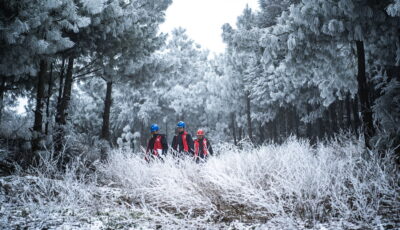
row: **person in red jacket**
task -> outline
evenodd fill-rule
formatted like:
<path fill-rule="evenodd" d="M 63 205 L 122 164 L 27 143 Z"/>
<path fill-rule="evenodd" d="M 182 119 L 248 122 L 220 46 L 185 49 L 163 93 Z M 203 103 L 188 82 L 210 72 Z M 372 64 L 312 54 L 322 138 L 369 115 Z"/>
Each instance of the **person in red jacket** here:
<path fill-rule="evenodd" d="M 202 160 L 204 161 L 205 160 L 210 156 L 208 155 L 213 155 L 213 150 L 210 142 L 205 136 L 205 132 L 201 129 L 200 128 L 197 132 L 197 138 L 198 139 L 194 140 L 194 155 L 196 162 L 198 162 Z"/>
<path fill-rule="evenodd" d="M 182 156 L 193 156 L 194 152 L 193 140 L 190 134 L 188 134 L 185 130 L 185 124 L 182 120 L 177 124 L 177 128 L 178 134 L 174 136 L 172 143 L 172 147 L 175 151 L 179 153 L 184 153 L 180 155 Z"/>
<path fill-rule="evenodd" d="M 150 129 L 152 136 L 150 140 L 148 142 L 146 152 L 146 158 L 145 156 L 146 161 L 148 161 L 152 158 L 161 158 L 161 157 L 166 155 L 168 150 L 168 146 L 167 141 L 165 135 L 161 134 L 159 134 L 159 127 L 157 124 L 153 124 Z"/>

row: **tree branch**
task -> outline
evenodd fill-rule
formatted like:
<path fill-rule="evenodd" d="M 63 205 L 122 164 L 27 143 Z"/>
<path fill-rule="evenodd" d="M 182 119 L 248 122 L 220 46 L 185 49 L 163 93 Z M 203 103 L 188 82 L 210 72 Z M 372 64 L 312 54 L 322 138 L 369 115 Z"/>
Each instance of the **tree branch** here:
<path fill-rule="evenodd" d="M 97 72 L 98 71 L 102 69 L 100 68 L 96 69 L 95 69 L 85 73 L 78 75 L 74 77 L 74 80 L 80 78 L 81 78 L 86 75 Z"/>

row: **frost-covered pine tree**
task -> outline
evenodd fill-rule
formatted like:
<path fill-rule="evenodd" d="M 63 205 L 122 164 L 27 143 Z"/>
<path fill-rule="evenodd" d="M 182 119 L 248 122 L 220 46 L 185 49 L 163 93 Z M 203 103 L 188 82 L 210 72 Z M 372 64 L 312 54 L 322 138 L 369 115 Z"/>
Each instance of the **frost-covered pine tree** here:
<path fill-rule="evenodd" d="M 69 57 L 69 65 L 67 69 L 73 70 L 74 59 L 77 59 L 77 64 L 83 60 L 75 58 L 81 56 L 86 59 L 84 65 L 93 66 L 96 75 L 102 77 L 106 83 L 106 93 L 104 102 L 103 121 L 101 136 L 104 140 L 110 141 L 110 116 L 112 96 L 112 89 L 113 83 L 116 83 L 133 75 L 142 64 L 143 60 L 162 43 L 162 36 L 158 36 L 158 24 L 164 20 L 164 12 L 170 3 L 170 1 L 133 1 L 129 2 L 116 0 L 104 2 L 101 6 L 101 11 L 98 9 L 97 13 L 91 15 L 91 24 L 75 36 L 76 44 Z M 59 128 L 57 140 L 57 151 L 60 151 L 63 141 L 64 132 L 62 127 L 66 125 L 66 119 L 65 112 L 68 108 L 69 103 L 68 94 L 71 94 L 72 76 L 65 80 L 64 93 L 68 93 L 61 100 L 56 118 Z M 93 11 L 97 8 L 89 9 Z"/>
<path fill-rule="evenodd" d="M 280 100 L 289 98 L 296 99 L 301 98 L 296 95 L 306 88 L 317 88 L 321 100 L 309 98 L 306 104 L 311 104 L 320 101 L 326 106 L 334 105 L 334 101 L 342 101 L 348 93 L 354 95 L 357 91 L 360 98 L 366 141 L 369 146 L 369 140 L 374 133 L 371 105 L 371 92 L 367 77 L 376 74 L 376 68 L 381 68 L 386 65 L 394 65 L 394 49 L 388 49 L 384 48 L 398 42 L 395 21 L 386 16 L 385 9 L 389 2 L 341 1 L 307 1 L 293 4 L 278 17 L 276 25 L 264 29 L 260 40 L 261 44 L 265 49 L 262 61 L 264 65 L 265 76 L 271 78 L 272 84 L 263 84 L 269 81 L 261 80 L 258 87 L 261 92 L 266 89 L 270 92 L 276 91 L 275 98 Z M 301 105 L 305 103 L 295 103 L 296 100 L 289 103 Z M 366 66 L 366 62 L 375 64 Z M 277 84 L 277 88 L 269 88 Z"/>
<path fill-rule="evenodd" d="M 74 33 L 87 26 L 90 22 L 89 18 L 78 13 L 77 6 L 77 2 L 70 0 L 63 1 L 8 1 L 2 3 L 1 12 L 1 35 L 2 52 L 0 56 L 0 78 L 12 80 L 28 76 L 36 76 L 36 106 L 34 111 L 35 115 L 32 140 L 32 148 L 33 152 L 40 149 L 43 132 L 43 114 L 45 91 L 45 82 L 47 78 L 48 62 L 60 52 L 72 47 L 74 43 L 65 33 Z"/>

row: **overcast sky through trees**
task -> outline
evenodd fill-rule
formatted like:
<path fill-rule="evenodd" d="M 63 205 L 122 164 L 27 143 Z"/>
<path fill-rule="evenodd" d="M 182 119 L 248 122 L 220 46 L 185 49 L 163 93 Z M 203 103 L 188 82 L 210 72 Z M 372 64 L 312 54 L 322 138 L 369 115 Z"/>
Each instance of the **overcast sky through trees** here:
<path fill-rule="evenodd" d="M 247 4 L 253 9 L 258 9 L 258 5 L 257 0 L 201 0 L 203 1 L 195 0 L 174 0 L 172 4 L 166 12 L 166 19 L 165 23 L 161 25 L 161 31 L 166 32 L 170 32 L 173 28 L 180 27 L 187 29 L 188 35 L 198 43 L 212 52 L 220 53 L 224 51 L 225 45 L 222 40 L 221 35 L 222 31 L 221 26 L 225 23 L 229 23 L 233 26 L 235 26 L 237 16 L 240 15 Z"/>

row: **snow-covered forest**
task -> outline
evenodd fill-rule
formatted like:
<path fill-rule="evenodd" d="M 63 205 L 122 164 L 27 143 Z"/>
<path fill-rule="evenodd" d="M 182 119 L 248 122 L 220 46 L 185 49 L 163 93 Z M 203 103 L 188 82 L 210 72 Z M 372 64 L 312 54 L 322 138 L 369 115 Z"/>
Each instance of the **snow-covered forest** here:
<path fill-rule="evenodd" d="M 184 28 L 179 27 L 168 33 L 161 32 L 160 27 L 173 0 L 0 0 L 0 229 L 400 229 L 400 0 L 258 0 L 259 9 L 244 8 L 234 24 L 221 24 L 221 35 L 226 46 L 225 53 L 215 54 L 195 42 Z M 182 153 L 172 150 L 172 140 L 180 135 L 176 130 L 183 120 L 185 131 L 195 139 L 198 129 L 203 130 L 213 146 L 213 154 L 199 164 L 193 151 Z M 147 160 L 150 138 L 162 133 L 170 149 L 158 159 Z"/>

